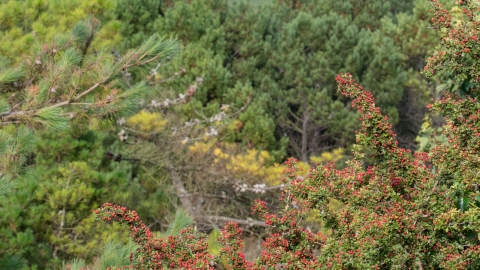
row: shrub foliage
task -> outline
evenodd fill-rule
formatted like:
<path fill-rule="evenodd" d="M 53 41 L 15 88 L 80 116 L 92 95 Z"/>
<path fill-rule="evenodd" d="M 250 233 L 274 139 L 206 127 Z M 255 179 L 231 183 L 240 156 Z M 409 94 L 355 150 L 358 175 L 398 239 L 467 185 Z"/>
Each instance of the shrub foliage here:
<path fill-rule="evenodd" d="M 353 155 L 346 168 L 339 170 L 332 164 L 312 168 L 306 178 L 298 177 L 297 160 L 289 160 L 284 180 L 287 186 L 283 194 L 284 210 L 275 215 L 267 213 L 265 203 L 258 200 L 253 210 L 265 220 L 269 233 L 264 242 L 262 255 L 254 263 L 246 262 L 242 253 L 241 231 L 237 225 L 230 223 L 222 230 L 220 240 L 224 245 L 218 258 L 208 254 L 204 238 L 192 228 L 184 230 L 176 236 L 159 240 L 153 237 L 134 213 L 118 206 L 106 204 L 95 212 L 102 220 L 117 220 L 130 226 L 132 238 L 142 246 L 136 255 L 141 257 L 142 267 L 163 268 L 213 268 L 221 263 L 228 269 L 446 269 L 478 269 L 480 262 L 479 216 L 480 196 L 478 189 L 480 133 L 478 93 L 478 28 L 479 3 L 472 1 L 457 1 L 463 15 L 453 18 L 443 6 L 432 0 L 435 17 L 433 21 L 438 30 L 448 32 L 441 42 L 443 48 L 430 59 L 425 69 L 427 74 L 438 79 L 453 77 L 458 84 L 467 80 L 474 84 L 468 90 L 455 88 L 446 91 L 442 99 L 428 107 L 441 113 L 445 118 L 444 134 L 449 140 L 439 144 L 428 153 L 413 153 L 399 147 L 387 117 L 381 114 L 371 93 L 359 86 L 350 74 L 339 74 L 336 80 L 343 95 L 353 99 L 352 105 L 361 115 L 362 128 L 357 132 Z M 313 233 L 300 226 L 309 209 L 316 209 L 327 230 L 325 234 Z M 331 211 L 330 198 L 340 199 L 344 206 L 341 211 Z M 316 257 L 312 251 L 320 247 L 320 254 Z"/>

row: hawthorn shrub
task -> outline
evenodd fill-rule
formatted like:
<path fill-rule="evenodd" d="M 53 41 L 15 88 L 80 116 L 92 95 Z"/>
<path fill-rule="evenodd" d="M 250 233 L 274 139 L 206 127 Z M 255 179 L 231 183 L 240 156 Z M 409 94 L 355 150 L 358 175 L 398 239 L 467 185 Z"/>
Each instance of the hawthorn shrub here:
<path fill-rule="evenodd" d="M 436 16 L 432 21 L 435 28 L 449 33 L 442 40 L 443 49 L 430 59 L 425 69 L 427 74 L 435 79 L 452 77 L 455 84 L 463 84 L 466 80 L 470 82 L 468 90 L 455 88 L 446 91 L 442 99 L 429 107 L 445 116 L 444 134 L 449 140 L 433 148 L 430 153 L 413 153 L 399 147 L 391 126 L 375 104 L 371 93 L 362 89 L 349 74 L 338 75 L 336 79 L 343 95 L 353 99 L 352 105 L 360 112 L 362 125 L 356 136 L 353 158 L 344 169 L 338 170 L 333 163 L 311 169 L 307 177 L 298 177 L 297 160 L 288 160 L 284 179 L 286 186 L 283 194 L 284 210 L 277 214 L 267 214 L 265 202 L 257 201 L 253 210 L 265 220 L 269 234 L 264 241 L 262 255 L 254 262 L 246 262 L 242 253 L 241 229 L 233 223 L 226 224 L 219 239 L 224 246 L 218 256 L 208 255 L 205 237 L 193 228 L 186 229 L 176 235 L 165 238 L 154 237 L 134 212 L 107 203 L 95 212 L 99 219 L 117 221 L 130 226 L 131 236 L 140 247 L 134 255 L 142 265 L 132 265 L 131 268 L 210 269 L 222 265 L 228 269 L 480 269 L 480 194 L 478 189 L 480 172 L 480 105 L 478 101 L 479 63 L 478 23 L 479 5 L 477 1 L 457 1 L 462 13 L 455 18 L 436 1 L 431 1 Z M 327 234 L 313 233 L 300 226 L 310 209 L 316 209 Z M 330 198 L 335 198 L 345 205 L 339 212 L 329 208 Z M 369 165 L 364 165 L 365 153 L 369 153 Z M 320 249 L 319 255 L 314 254 L 314 249 Z"/>

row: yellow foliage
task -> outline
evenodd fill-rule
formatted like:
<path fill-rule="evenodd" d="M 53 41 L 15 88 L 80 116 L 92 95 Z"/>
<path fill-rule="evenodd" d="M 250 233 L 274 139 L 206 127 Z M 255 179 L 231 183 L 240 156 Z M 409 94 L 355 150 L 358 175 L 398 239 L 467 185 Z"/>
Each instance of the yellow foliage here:
<path fill-rule="evenodd" d="M 300 169 L 300 170 L 299 174 L 302 175 L 306 175 L 309 171 L 311 166 L 307 163 L 305 162 L 299 161 L 297 165 Z"/>
<path fill-rule="evenodd" d="M 210 233 L 207 238 L 208 248 L 208 252 L 213 255 L 217 255 L 220 253 L 222 246 L 218 240 L 220 233 L 220 231 L 216 229 L 213 229 Z"/>
<path fill-rule="evenodd" d="M 212 165 L 217 167 L 219 171 L 226 170 L 226 173 L 234 176 L 248 182 L 257 183 L 260 181 L 270 185 L 280 185 L 284 170 L 287 168 L 286 165 L 275 163 L 271 165 L 271 157 L 268 151 L 251 149 L 242 152 L 237 144 L 211 142 L 196 142 L 188 148 L 193 153 L 197 154 L 199 158 L 205 158 L 210 153 L 214 155 Z M 298 167 L 300 168 L 299 175 L 306 175 L 310 169 L 310 165 L 305 162 L 299 162 Z"/>
<path fill-rule="evenodd" d="M 213 152 L 215 156 L 216 156 L 221 159 L 226 159 L 230 156 L 229 155 L 225 153 L 219 148 L 215 148 Z"/>
<path fill-rule="evenodd" d="M 243 125 L 243 124 L 240 120 L 236 119 L 230 123 L 227 127 L 227 129 L 229 132 L 240 131 L 242 129 Z"/>
<path fill-rule="evenodd" d="M 188 148 L 193 153 L 206 155 L 211 151 L 215 157 L 212 166 L 218 166 L 219 169 L 227 170 L 227 173 L 229 173 L 245 180 L 250 179 L 255 182 L 260 181 L 264 181 L 270 185 L 277 185 L 281 184 L 282 173 L 287 167 L 276 163 L 272 165 L 267 165 L 271 159 L 270 154 L 266 151 L 251 149 L 244 151 L 239 151 L 239 145 L 223 143 L 219 145 L 214 142 L 196 142 Z"/>
<path fill-rule="evenodd" d="M 198 142 L 198 141 L 193 144 L 194 145 L 189 146 L 189 150 L 194 153 L 197 153 L 204 154 L 208 152 L 212 146 L 212 144 L 210 143 Z"/>
<path fill-rule="evenodd" d="M 144 132 L 159 132 L 163 130 L 168 121 L 168 120 L 164 119 L 160 114 L 155 112 L 151 113 L 143 110 L 129 118 L 126 122 L 128 125 L 139 131 Z"/>
<path fill-rule="evenodd" d="M 320 156 L 314 156 L 310 157 L 310 159 L 313 163 L 320 164 L 324 164 L 330 162 L 336 162 L 342 159 L 343 158 L 344 150 L 343 148 L 339 148 L 335 149 L 331 152 L 326 152 L 322 153 Z"/>
<path fill-rule="evenodd" d="M 264 170 L 264 165 L 269 157 L 270 157 L 267 151 L 247 150 L 246 154 L 239 154 L 231 157 L 229 164 L 226 165 L 227 169 L 237 172 L 250 173 L 257 176 L 264 176 L 265 171 Z"/>
<path fill-rule="evenodd" d="M 451 8 L 450 13 L 452 16 L 452 23 L 457 26 L 460 26 L 463 22 L 464 15 L 462 9 L 461 9 L 457 6 L 453 6 L 455 7 Z"/>
<path fill-rule="evenodd" d="M 307 218 L 303 221 L 303 225 L 308 227 L 312 229 L 314 231 L 319 231 L 325 235 L 327 235 L 327 236 L 331 234 L 331 230 L 329 230 L 325 229 L 324 224 L 319 218 L 320 214 L 320 210 L 318 209 L 310 209 L 307 214 Z M 340 211 L 346 206 L 337 200 L 332 198 L 329 198 L 329 203 L 328 205 L 331 211 L 336 212 Z"/>
<path fill-rule="evenodd" d="M 0 1 L 0 10 L 2 42 L 0 45 L 0 55 L 4 56 L 15 61 L 23 61 L 24 55 L 34 47 L 50 42 L 59 34 L 66 34 L 71 33 L 71 29 L 80 21 L 86 19 L 90 15 L 96 18 L 110 18 L 102 21 L 101 27 L 96 34 L 91 47 L 97 50 L 104 48 L 114 48 L 122 39 L 120 32 L 122 26 L 122 22 L 115 20 L 111 16 L 116 7 L 116 0 L 94 0 L 90 1 L 80 0 L 58 1 L 34 0 L 36 1 Z"/>
<path fill-rule="evenodd" d="M 287 168 L 285 167 L 287 166 L 276 163 L 272 165 L 274 166 L 270 166 L 264 169 L 267 171 L 265 173 L 266 177 L 266 181 L 268 184 L 275 185 L 280 185 L 283 171 Z"/>

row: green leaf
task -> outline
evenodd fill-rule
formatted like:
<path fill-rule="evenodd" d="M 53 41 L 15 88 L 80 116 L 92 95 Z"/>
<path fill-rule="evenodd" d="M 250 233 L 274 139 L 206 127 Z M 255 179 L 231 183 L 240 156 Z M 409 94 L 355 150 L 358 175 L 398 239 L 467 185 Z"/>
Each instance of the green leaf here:
<path fill-rule="evenodd" d="M 469 206 L 469 198 L 467 197 L 463 197 L 463 196 L 458 198 L 456 204 L 457 208 L 461 210 L 463 212 L 467 211 Z"/>
<path fill-rule="evenodd" d="M 217 255 L 219 254 L 222 247 L 222 246 L 218 240 L 218 239 L 220 235 L 220 231 L 217 229 L 213 229 L 210 233 L 207 238 L 208 248 L 209 253 L 212 254 Z"/>
<path fill-rule="evenodd" d="M 5 196 L 11 192 L 14 187 L 14 183 L 7 177 L 3 175 L 0 175 L 0 198 L 4 197 Z"/>
<path fill-rule="evenodd" d="M 427 136 L 423 136 L 419 138 L 420 144 L 419 148 L 422 149 L 424 149 L 427 145 L 429 141 L 429 138 Z"/>
<path fill-rule="evenodd" d="M 72 31 L 72 35 L 81 46 L 87 46 L 87 43 L 91 42 L 93 38 L 93 34 L 97 32 L 98 31 L 100 26 L 98 20 L 92 16 L 90 16 L 90 17 L 80 22 L 75 25 Z"/>

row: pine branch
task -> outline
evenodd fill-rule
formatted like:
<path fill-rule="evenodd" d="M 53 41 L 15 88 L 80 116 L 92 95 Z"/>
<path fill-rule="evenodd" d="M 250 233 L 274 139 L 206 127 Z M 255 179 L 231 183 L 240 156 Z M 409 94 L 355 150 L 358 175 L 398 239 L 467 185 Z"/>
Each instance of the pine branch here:
<path fill-rule="evenodd" d="M 90 18 L 89 19 L 89 28 L 90 32 L 88 36 L 87 40 L 84 47 L 82 51 L 82 59 L 80 62 L 80 66 L 82 65 L 83 61 L 83 60 L 87 54 L 87 52 L 94 38 L 94 37 L 96 30 L 95 28 L 98 26 L 98 20 L 92 17 Z"/>
<path fill-rule="evenodd" d="M 161 39 L 156 35 L 151 37 L 139 47 L 131 50 L 125 55 L 115 61 L 104 52 L 98 52 L 94 55 L 88 55 L 99 27 L 99 21 L 91 16 L 90 18 L 77 24 L 73 30 L 71 36 L 62 35 L 55 37 L 51 43 L 44 44 L 35 50 L 31 58 L 26 60 L 26 65 L 0 70 L 0 87 L 22 93 L 13 95 L 7 99 L 0 98 L 0 121 L 3 126 L 10 124 L 24 124 L 34 130 L 41 128 L 45 128 L 53 130 L 61 130 L 69 127 L 71 119 L 78 115 L 85 117 L 111 117 L 119 113 L 128 113 L 138 108 L 138 101 L 151 87 L 145 83 L 137 83 L 127 87 L 117 80 L 127 68 L 148 69 L 150 64 L 167 59 L 176 53 L 180 47 L 178 41 Z M 0 154 L 2 174 L 11 179 L 21 171 L 24 160 L 25 151 L 14 152 L 15 149 L 4 148 L 8 150 Z"/>

